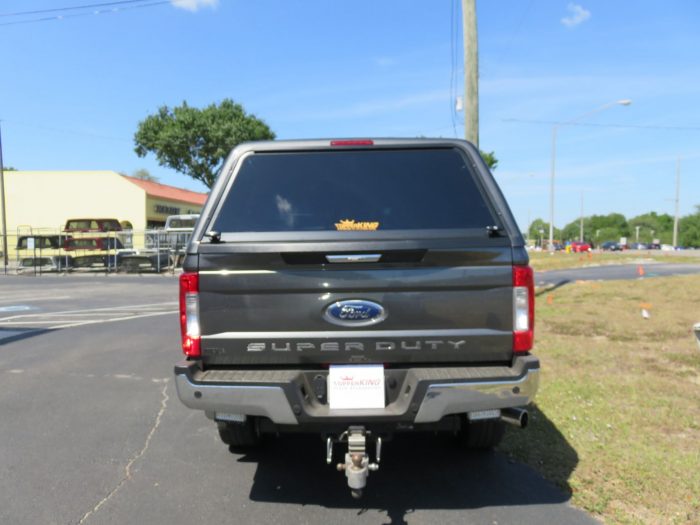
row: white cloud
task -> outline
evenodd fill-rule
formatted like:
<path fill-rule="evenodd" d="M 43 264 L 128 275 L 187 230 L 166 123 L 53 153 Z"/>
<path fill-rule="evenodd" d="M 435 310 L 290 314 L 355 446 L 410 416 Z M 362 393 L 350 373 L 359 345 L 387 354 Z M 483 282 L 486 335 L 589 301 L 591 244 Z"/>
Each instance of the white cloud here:
<path fill-rule="evenodd" d="M 386 56 L 381 56 L 379 57 L 375 57 L 374 60 L 375 65 L 376 65 L 380 67 L 387 67 L 396 65 L 398 62 L 395 58 Z"/>
<path fill-rule="evenodd" d="M 561 19 L 561 23 L 567 27 L 573 27 L 578 25 L 588 20 L 591 16 L 591 12 L 582 7 L 581 5 L 570 3 L 567 8 L 571 15 Z"/>
<path fill-rule="evenodd" d="M 219 0 L 170 0 L 174 7 L 194 12 L 198 11 L 201 7 L 209 7 L 214 8 L 218 6 Z"/>
<path fill-rule="evenodd" d="M 352 104 L 310 112 L 296 113 L 285 115 L 282 120 L 312 119 L 317 120 L 367 118 L 379 115 L 403 111 L 411 108 L 428 106 L 436 102 L 446 102 L 450 99 L 448 89 L 422 92 L 418 92 L 384 99 L 370 99 Z"/>

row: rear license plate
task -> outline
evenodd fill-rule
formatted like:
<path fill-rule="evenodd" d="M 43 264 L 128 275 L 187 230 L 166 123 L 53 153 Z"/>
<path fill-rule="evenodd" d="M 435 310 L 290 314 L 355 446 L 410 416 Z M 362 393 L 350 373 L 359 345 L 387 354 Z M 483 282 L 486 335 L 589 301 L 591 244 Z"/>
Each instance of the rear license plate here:
<path fill-rule="evenodd" d="M 339 409 L 369 409 L 385 407 L 384 371 L 383 365 L 331 365 L 329 369 L 329 406 L 330 410 Z"/>

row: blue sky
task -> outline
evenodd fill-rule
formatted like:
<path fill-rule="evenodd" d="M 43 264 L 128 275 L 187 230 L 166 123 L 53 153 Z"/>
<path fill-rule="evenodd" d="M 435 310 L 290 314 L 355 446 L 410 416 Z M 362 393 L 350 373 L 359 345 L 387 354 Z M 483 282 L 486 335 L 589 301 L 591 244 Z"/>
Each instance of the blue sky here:
<path fill-rule="evenodd" d="M 103 0 L 4 0 L 0 5 L 0 114 L 5 164 L 22 169 L 113 169 L 128 173 L 143 167 L 166 183 L 203 191 L 197 182 L 158 165 L 153 157 L 138 158 L 133 151 L 133 135 L 138 122 L 164 104 L 206 105 L 230 97 L 267 122 L 280 138 L 368 136 L 463 136 L 463 114 L 452 112 L 454 94 L 461 95 L 463 83 L 461 32 L 451 39 L 453 1 L 362 0 L 335 2 L 316 0 L 183 0 L 138 8 L 93 14 L 25 24 L 2 25 L 54 15 L 4 16 L 8 13 L 107 2 Z M 621 212 L 629 217 L 650 211 L 673 213 L 676 157 L 681 157 L 681 214 L 691 213 L 700 201 L 700 30 L 700 3 L 696 1 L 636 2 L 532 0 L 481 0 L 477 2 L 480 55 L 480 146 L 495 151 L 500 162 L 496 175 L 522 228 L 535 217 L 548 218 L 551 123 L 567 121 L 617 99 L 633 99 L 629 107 L 615 106 L 559 131 L 555 223 L 559 227 L 579 217 L 582 193 L 585 215 Z M 457 44 L 457 70 L 452 68 L 453 42 Z M 458 83 L 451 88 L 453 73 Z"/>

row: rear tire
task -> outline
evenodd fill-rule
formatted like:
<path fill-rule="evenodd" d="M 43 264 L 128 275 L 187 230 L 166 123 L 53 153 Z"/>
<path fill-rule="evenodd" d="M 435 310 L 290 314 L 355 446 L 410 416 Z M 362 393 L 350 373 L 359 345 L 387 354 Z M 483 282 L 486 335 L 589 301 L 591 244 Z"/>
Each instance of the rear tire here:
<path fill-rule="evenodd" d="M 227 445 L 233 448 L 251 448 L 260 444 L 260 436 L 256 422 L 254 418 L 248 417 L 245 422 L 241 423 L 235 422 L 217 422 L 218 429 L 221 440 Z"/>
<path fill-rule="evenodd" d="M 473 449 L 490 449 L 496 447 L 501 441 L 505 432 L 505 422 L 495 419 L 471 422 L 470 423 L 465 416 L 462 427 L 459 432 L 459 439 L 466 448 Z"/>

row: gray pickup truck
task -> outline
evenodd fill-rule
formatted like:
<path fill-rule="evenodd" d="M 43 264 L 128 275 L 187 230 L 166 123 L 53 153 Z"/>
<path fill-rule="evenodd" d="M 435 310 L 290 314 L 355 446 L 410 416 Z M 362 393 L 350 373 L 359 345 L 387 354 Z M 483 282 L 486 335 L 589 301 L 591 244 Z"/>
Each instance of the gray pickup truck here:
<path fill-rule="evenodd" d="M 489 448 L 500 442 L 506 422 L 525 428 L 528 417 L 525 406 L 532 401 L 538 387 L 539 361 L 532 355 L 534 319 L 534 279 L 522 237 L 503 196 L 475 147 L 465 141 L 441 139 L 261 141 L 240 145 L 228 156 L 189 242 L 180 280 L 180 313 L 184 359 L 174 367 L 180 401 L 191 408 L 200 410 L 217 423 L 222 441 L 235 449 L 258 444 L 264 433 L 311 432 L 323 437 L 327 463 L 333 464 L 335 448 L 344 448 L 336 467 L 345 474 L 353 497 L 361 496 L 370 471 L 378 469 L 383 445 L 397 432 L 438 431 L 453 433 L 466 447 Z"/>

